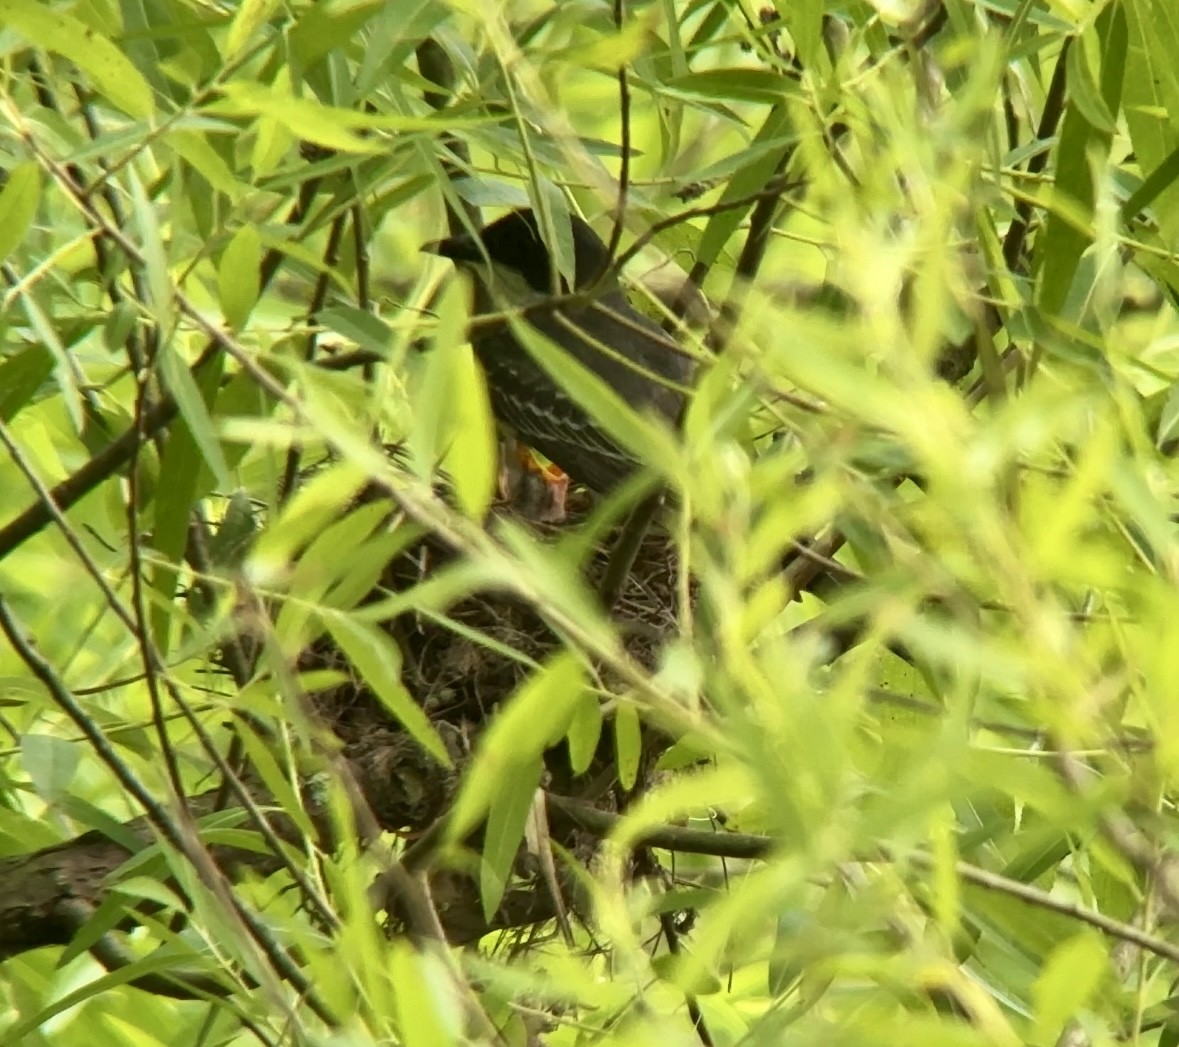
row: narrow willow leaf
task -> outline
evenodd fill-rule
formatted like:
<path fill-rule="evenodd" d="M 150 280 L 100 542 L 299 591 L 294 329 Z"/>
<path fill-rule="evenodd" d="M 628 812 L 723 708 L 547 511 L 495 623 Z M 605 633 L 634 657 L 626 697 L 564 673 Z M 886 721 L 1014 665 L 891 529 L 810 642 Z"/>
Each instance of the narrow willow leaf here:
<path fill-rule="evenodd" d="M 620 703 L 616 709 L 614 719 L 614 727 L 617 765 L 619 781 L 623 788 L 628 789 L 632 788 L 637 780 L 642 748 L 640 723 L 637 711 L 631 703 Z"/>
<path fill-rule="evenodd" d="M 35 344 L 14 355 L 0 364 L 0 421 L 9 422 L 26 406 L 52 373 L 54 365 L 54 356 L 45 346 Z"/>
<path fill-rule="evenodd" d="M 1141 211 L 1150 206 L 1163 193 L 1179 184 L 1179 148 L 1176 148 L 1154 169 L 1141 185 L 1123 204 L 1123 219 L 1129 222 L 1137 217 Z"/>
<path fill-rule="evenodd" d="M 668 93 L 685 97 L 695 97 L 727 103 L 746 102 L 778 105 L 790 97 L 799 96 L 798 81 L 769 70 L 748 68 L 705 70 L 670 79 L 663 84 Z"/>
<path fill-rule="evenodd" d="M 584 773 L 588 769 L 597 749 L 602 730 L 602 713 L 599 701 L 591 691 L 585 690 L 576 702 L 567 735 L 571 769 L 576 774 Z"/>
<path fill-rule="evenodd" d="M 192 507 L 198 496 L 203 456 L 190 426 L 172 426 L 167 435 L 161 460 L 161 472 L 168 482 L 157 485 L 155 493 L 155 516 L 152 541 L 162 561 L 154 566 L 153 586 L 163 599 L 152 606 L 152 626 L 154 639 L 160 650 L 166 653 L 169 643 L 169 625 L 179 568 L 187 544 Z M 218 354 L 215 366 L 206 367 L 194 380 L 203 403 L 209 404 L 215 396 L 221 378 L 223 355 Z"/>
<path fill-rule="evenodd" d="M 480 869 L 480 883 L 484 917 L 490 922 L 501 903 L 524 832 L 526 821 L 544 770 L 543 760 L 537 757 L 515 767 L 500 779 L 490 801 L 484 835 L 483 860 Z"/>
<path fill-rule="evenodd" d="M 29 733 L 21 737 L 21 754 L 23 766 L 40 798 L 48 803 L 52 803 L 66 791 L 73 779 L 79 764 L 80 747 L 76 744 L 55 736 L 41 733 Z"/>
<path fill-rule="evenodd" d="M 210 144 L 206 135 L 195 131 L 177 130 L 165 136 L 164 141 L 214 188 L 234 201 L 245 191 L 245 184 L 239 181 L 223 158 Z"/>
<path fill-rule="evenodd" d="M 459 506 L 473 520 L 482 520 L 495 493 L 497 470 L 497 447 L 495 423 L 484 379 L 469 346 L 459 346 L 455 354 L 452 369 L 453 407 L 456 417 L 454 434 L 442 463 L 443 470 L 450 476 L 453 490 Z"/>
<path fill-rule="evenodd" d="M 529 678 L 505 704 L 481 739 L 477 757 L 467 769 L 466 779 L 448 826 L 448 834 L 453 839 L 462 839 L 483 819 L 500 789 L 562 737 L 567 728 L 571 713 L 585 686 L 582 667 L 572 655 L 562 653 Z"/>
<path fill-rule="evenodd" d="M 317 314 L 318 322 L 353 342 L 360 348 L 383 357 L 387 352 L 394 336 L 392 330 L 386 322 L 368 311 L 345 305 L 337 305 L 323 310 Z"/>
<path fill-rule="evenodd" d="M 319 104 L 312 98 L 298 98 L 261 83 L 236 81 L 223 85 L 224 98 L 208 107 L 208 112 L 265 117 L 279 124 L 295 137 L 331 149 L 349 153 L 377 153 L 388 147 L 381 139 L 363 137 L 348 128 L 357 122 L 350 112 Z"/>
<path fill-rule="evenodd" d="M 789 146 L 784 144 L 778 151 L 758 152 L 728 181 L 719 203 L 742 198 L 762 190 L 773 176 Z M 720 209 L 710 218 L 700 239 L 697 255 L 697 265 L 708 268 L 716 261 L 752 205 L 748 207 Z M 792 125 L 785 105 L 776 105 L 769 111 L 755 139 L 754 145 L 758 146 L 768 141 L 788 141 L 792 136 Z"/>
<path fill-rule="evenodd" d="M 82 396 L 75 380 L 75 371 L 70 362 L 68 352 L 58 333 L 59 325 L 43 311 L 32 292 L 27 290 L 19 296 L 21 305 L 34 331 L 51 354 L 54 360 L 53 374 L 62 395 L 63 402 L 75 432 L 82 433 L 85 429 L 85 418 L 82 405 Z"/>
<path fill-rule="evenodd" d="M 1129 37 L 1127 64 L 1135 72 L 1126 78 L 1124 97 L 1125 117 L 1138 167 L 1149 181 L 1163 168 L 1171 154 L 1179 150 L 1179 131 L 1171 116 L 1179 110 L 1179 74 L 1175 69 L 1174 50 L 1160 30 L 1165 23 L 1169 0 L 1128 0 L 1116 6 L 1128 21 Z M 1179 178 L 1160 175 L 1161 183 L 1155 182 L 1152 192 L 1160 227 L 1172 249 L 1179 234 Z"/>
<path fill-rule="evenodd" d="M 189 429 L 204 460 L 212 472 L 218 487 L 227 492 L 230 486 L 229 473 L 210 415 L 201 391 L 192 373 L 172 346 L 165 344 L 158 353 L 158 360 L 162 376 L 168 390 L 177 403 L 181 417 Z"/>
<path fill-rule="evenodd" d="M 245 327 L 260 292 L 260 274 L 262 254 L 261 238 L 253 225 L 244 225 L 234 234 L 222 255 L 218 269 L 218 290 L 223 313 L 227 324 L 236 332 Z"/>
<path fill-rule="evenodd" d="M 152 94 L 148 83 L 116 44 L 60 8 L 51 7 L 38 0 L 0 0 L 0 24 L 19 32 L 37 46 L 66 57 L 85 73 L 97 91 L 116 106 L 134 118 L 148 118 L 154 111 Z"/>
<path fill-rule="evenodd" d="M 0 261 L 5 260 L 22 241 L 35 216 L 40 197 L 41 186 L 39 169 L 33 162 L 16 165 L 9 173 L 0 196 Z"/>
<path fill-rule="evenodd" d="M 284 816 L 291 819 L 306 840 L 317 839 L 317 832 L 291 782 L 290 776 L 279 764 L 269 743 L 263 741 L 248 724 L 238 723 L 236 728 L 252 770 L 256 772 Z"/>
<path fill-rule="evenodd" d="M 267 21 L 279 6 L 278 0 L 242 0 L 230 25 L 225 44 L 225 58 L 234 59 L 248 45 L 255 34 Z"/>
<path fill-rule="evenodd" d="M 306 548 L 299 551 L 297 565 L 286 581 L 291 590 L 300 594 L 301 599 L 287 602 L 280 608 L 275 624 L 276 638 L 293 649 L 302 649 L 316 637 L 319 621 L 315 611 L 320 607 L 341 610 L 351 609 L 328 596 L 332 588 L 359 572 L 370 577 L 369 591 L 375 583 L 384 562 L 379 553 L 371 555 L 373 541 L 389 541 L 390 535 L 380 535 L 380 529 L 387 516 L 387 508 L 377 502 L 369 502 L 346 511 L 336 519 L 331 519 L 310 536 Z"/>
<path fill-rule="evenodd" d="M 1060 135 L 1054 182 L 1057 197 L 1080 205 L 1088 220 L 1094 204 L 1090 151 L 1091 145 L 1100 149 L 1102 157 L 1108 152 L 1111 137 L 1108 132 L 1095 130 L 1074 101 L 1067 109 Z M 1057 314 L 1063 308 L 1072 286 L 1082 254 L 1092 239 L 1092 232 L 1079 230 L 1066 220 L 1062 213 L 1055 210 L 1048 217 L 1044 233 L 1037 241 L 1037 254 L 1041 264 L 1039 303 L 1048 314 Z M 1099 16 L 1097 28 L 1102 39 L 1101 95 L 1108 110 L 1114 114 L 1120 109 L 1127 44 L 1126 20 L 1119 7 L 1109 7 Z"/>
<path fill-rule="evenodd" d="M 451 761 L 444 744 L 424 712 L 401 682 L 402 653 L 386 633 L 371 624 L 346 615 L 324 614 L 323 619 L 334 640 L 380 701 L 422 747 L 444 766 L 450 767 Z"/>
<path fill-rule="evenodd" d="M 442 958 L 438 952 L 421 948 L 404 938 L 394 938 L 389 961 L 389 985 L 396 986 L 395 1001 L 398 1018 L 399 1041 L 407 1047 L 444 1047 L 470 1039 L 465 1034 L 467 1011 L 466 1002 L 456 989 L 454 975 L 448 966 L 449 958 Z"/>
<path fill-rule="evenodd" d="M 408 439 L 424 477 L 438 463 L 449 476 L 459 505 L 472 519 L 481 520 L 494 494 L 496 477 L 496 450 L 495 425 L 483 375 L 466 340 L 467 312 L 461 282 L 449 282 L 436 307 L 439 320 L 425 364 L 424 378 L 415 397 L 414 424 Z"/>
<path fill-rule="evenodd" d="M 1084 1008 L 1104 977 L 1110 972 L 1108 949 L 1096 932 L 1085 931 L 1054 949 L 1042 973 L 1033 986 L 1036 1018 L 1037 1042 L 1056 1043 L 1067 1021 Z"/>
<path fill-rule="evenodd" d="M 132 168 L 128 173 L 135 218 L 140 236 L 144 271 L 149 291 L 149 305 L 161 338 L 166 338 L 166 333 L 171 331 L 173 310 L 173 287 L 169 270 L 168 260 L 154 206 L 135 172 Z"/>
<path fill-rule="evenodd" d="M 354 0 L 347 7 L 326 7 L 322 5 L 310 5 L 299 12 L 297 24 L 287 33 L 286 43 L 292 53 L 304 67 L 309 67 L 336 49 L 348 46 L 348 41 L 368 22 L 378 17 L 386 5 L 383 0 Z M 410 5 L 402 2 L 396 10 L 397 28 L 403 33 L 407 31 L 406 22 L 413 20 L 413 14 L 405 9 Z M 419 7 L 436 8 L 441 14 L 441 6 L 423 3 L 419 1 Z M 396 62 L 381 66 L 389 72 L 396 70 Z M 387 59 L 387 52 L 379 48 L 368 48 L 375 51 Z M 412 39 L 419 39 L 429 34 L 428 29 Z M 360 94 L 367 93 L 368 88 L 359 87 Z"/>
<path fill-rule="evenodd" d="M 1116 130 L 1116 122 L 1114 117 L 1097 87 L 1086 61 L 1084 49 L 1079 43 L 1069 48 L 1067 60 L 1068 73 L 1067 77 L 1069 97 L 1072 102 L 1095 130 L 1112 135 Z"/>

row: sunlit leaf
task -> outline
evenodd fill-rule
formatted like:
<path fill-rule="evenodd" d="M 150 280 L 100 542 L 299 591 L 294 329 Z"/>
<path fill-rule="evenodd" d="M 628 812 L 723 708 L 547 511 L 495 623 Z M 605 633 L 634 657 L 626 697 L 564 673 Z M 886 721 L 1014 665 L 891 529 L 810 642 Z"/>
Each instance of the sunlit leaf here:
<path fill-rule="evenodd" d="M 234 234 L 222 255 L 218 270 L 218 288 L 223 312 L 227 323 L 232 329 L 239 330 L 245 326 L 259 293 L 262 248 L 259 234 L 252 225 L 244 225 Z"/>
<path fill-rule="evenodd" d="M 36 213 L 41 191 L 40 174 L 35 164 L 25 163 L 17 166 L 10 171 L 0 193 L 0 261 L 4 260 L 22 241 Z"/>
<path fill-rule="evenodd" d="M 480 883 L 484 917 L 490 921 L 498 909 L 504 894 L 520 844 L 524 836 L 525 825 L 545 766 L 538 757 L 527 763 L 516 765 L 510 773 L 500 778 L 490 800 L 484 832 L 483 859 L 480 868 Z"/>
<path fill-rule="evenodd" d="M 325 615 L 324 620 L 328 630 L 384 707 L 410 734 L 413 738 L 443 766 L 449 766 L 450 758 L 443 742 L 401 681 L 401 654 L 391 639 L 377 628 L 348 615 Z"/>
<path fill-rule="evenodd" d="M 113 42 L 60 8 L 51 8 L 36 0 L 0 0 L 0 23 L 18 31 L 37 46 L 66 57 L 84 71 L 97 90 L 114 104 L 133 117 L 144 118 L 151 116 L 154 107 L 151 90 L 137 69 Z"/>

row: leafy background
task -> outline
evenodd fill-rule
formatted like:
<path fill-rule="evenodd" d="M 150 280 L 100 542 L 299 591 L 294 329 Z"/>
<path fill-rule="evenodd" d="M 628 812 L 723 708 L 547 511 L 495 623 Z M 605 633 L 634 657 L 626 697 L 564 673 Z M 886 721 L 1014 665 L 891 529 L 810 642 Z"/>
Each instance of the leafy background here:
<path fill-rule="evenodd" d="M 1179 16 L 1170 0 L 743 4 L 728 0 L 557 3 L 0 0 L 3 332 L 0 372 L 0 611 L 5 747 L 0 785 L 5 1043 L 404 1043 L 1176 1044 L 1174 922 L 1179 630 L 1173 497 L 1179 216 Z M 674 563 L 672 619 L 639 659 L 581 572 L 628 506 L 625 494 L 553 539 L 489 508 L 496 450 L 484 389 L 465 342 L 467 290 L 419 246 L 452 227 L 531 200 L 557 239 L 572 208 L 614 242 L 642 309 L 690 315 L 677 337 L 702 359 L 700 386 L 678 435 L 589 389 L 585 403 L 677 496 L 652 540 Z M 362 818 L 365 764 L 332 740 L 314 700 L 351 679 L 424 752 L 425 847 Z M 409 616 L 515 660 L 512 691 L 466 748 L 432 721 L 389 624 Z M 537 843 L 536 787 L 555 791 L 544 751 L 562 750 L 577 771 L 605 752 L 626 803 L 580 815 L 592 855 Z M 506 592 L 561 638 L 541 655 L 474 631 L 452 612 L 464 597 Z M 528 834 L 530 861 L 553 870 L 575 914 L 562 936 L 551 917 L 494 921 L 526 879 L 517 849 Z M 459 870 L 490 932 L 447 946 L 437 921 L 446 870 Z M 448 550 L 444 564 L 372 597 L 386 565 L 428 537 Z M 651 728 L 666 738 L 657 767 L 645 766 L 641 742 Z M 304 652 L 328 644 L 336 660 L 308 665 Z M 411 914 L 373 900 L 375 880 Z"/>

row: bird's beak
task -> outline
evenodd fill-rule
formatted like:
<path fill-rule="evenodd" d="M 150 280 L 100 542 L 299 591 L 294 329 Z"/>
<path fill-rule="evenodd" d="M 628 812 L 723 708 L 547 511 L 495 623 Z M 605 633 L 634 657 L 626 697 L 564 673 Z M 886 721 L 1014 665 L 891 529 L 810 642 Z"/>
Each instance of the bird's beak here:
<path fill-rule="evenodd" d="M 458 263 L 476 263 L 482 261 L 484 257 L 482 246 L 476 238 L 465 232 L 449 237 L 424 244 L 421 249 L 423 252 L 432 253 L 452 260 Z"/>

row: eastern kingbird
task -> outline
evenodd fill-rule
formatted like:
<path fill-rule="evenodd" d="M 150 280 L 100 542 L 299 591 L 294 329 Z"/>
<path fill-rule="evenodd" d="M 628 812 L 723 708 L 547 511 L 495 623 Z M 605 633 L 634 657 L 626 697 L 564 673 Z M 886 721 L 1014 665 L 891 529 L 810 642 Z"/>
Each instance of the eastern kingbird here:
<path fill-rule="evenodd" d="M 614 274 L 608 271 L 608 248 L 584 220 L 571 216 L 575 276 L 571 287 L 557 276 L 533 210 L 519 208 L 484 228 L 477 238 L 465 233 L 426 245 L 424 249 L 450 259 L 473 275 L 477 315 L 523 309 L 522 319 L 608 385 L 637 412 L 654 412 L 675 426 L 685 405 L 685 388 L 691 384 L 696 363 L 660 327 L 630 306 Z M 579 482 L 599 493 L 607 493 L 639 466 L 634 458 L 621 448 L 563 388 L 519 341 L 507 321 L 473 326 L 471 344 L 486 374 L 493 411 L 501 423 Z M 559 301 L 559 296 L 587 294 L 587 300 Z"/>

